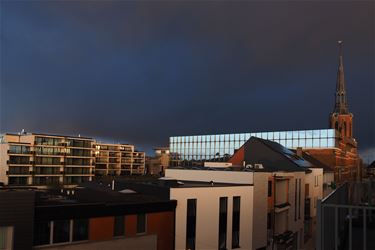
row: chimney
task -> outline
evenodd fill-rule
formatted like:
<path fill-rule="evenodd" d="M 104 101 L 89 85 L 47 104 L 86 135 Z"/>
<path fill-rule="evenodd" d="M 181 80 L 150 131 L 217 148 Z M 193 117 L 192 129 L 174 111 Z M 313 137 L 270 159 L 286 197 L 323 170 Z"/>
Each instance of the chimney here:
<path fill-rule="evenodd" d="M 303 152 L 302 147 L 297 147 L 296 152 L 297 156 L 302 157 Z"/>

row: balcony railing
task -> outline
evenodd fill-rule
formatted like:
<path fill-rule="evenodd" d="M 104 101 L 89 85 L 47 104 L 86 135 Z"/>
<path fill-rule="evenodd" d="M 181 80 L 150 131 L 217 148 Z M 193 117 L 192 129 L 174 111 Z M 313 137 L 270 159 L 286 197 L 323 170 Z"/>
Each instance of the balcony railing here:
<path fill-rule="evenodd" d="M 373 240 L 375 236 L 375 182 L 371 181 L 357 183 L 346 183 L 342 185 L 323 200 L 318 200 L 317 209 L 317 215 L 316 250 L 343 249 L 365 249 L 375 249 L 375 241 Z"/>

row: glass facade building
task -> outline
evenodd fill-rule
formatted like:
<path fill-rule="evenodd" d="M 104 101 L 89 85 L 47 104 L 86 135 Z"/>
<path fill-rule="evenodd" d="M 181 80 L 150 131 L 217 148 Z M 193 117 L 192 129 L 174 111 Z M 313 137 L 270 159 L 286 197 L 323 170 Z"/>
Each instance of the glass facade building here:
<path fill-rule="evenodd" d="M 274 141 L 288 148 L 295 148 L 299 147 L 308 148 L 333 148 L 337 146 L 337 140 L 339 136 L 338 132 L 334 129 L 319 129 L 317 130 L 282 131 L 276 132 L 241 133 L 231 134 L 205 135 L 183 136 L 176 136 L 170 137 L 170 146 L 171 160 L 172 162 L 181 161 L 225 161 L 231 157 L 237 149 L 239 149 L 251 137 L 256 137 L 269 140 Z"/>

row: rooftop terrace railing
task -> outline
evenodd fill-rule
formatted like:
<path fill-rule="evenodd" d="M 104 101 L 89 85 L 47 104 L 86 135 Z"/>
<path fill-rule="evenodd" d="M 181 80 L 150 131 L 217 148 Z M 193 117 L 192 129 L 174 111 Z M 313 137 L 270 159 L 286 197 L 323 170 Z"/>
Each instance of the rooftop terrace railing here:
<path fill-rule="evenodd" d="M 317 211 L 316 249 L 321 250 L 346 249 L 350 250 L 365 249 L 375 249 L 375 182 L 371 180 L 365 182 L 347 183 L 343 184 L 324 199 L 318 200 Z"/>

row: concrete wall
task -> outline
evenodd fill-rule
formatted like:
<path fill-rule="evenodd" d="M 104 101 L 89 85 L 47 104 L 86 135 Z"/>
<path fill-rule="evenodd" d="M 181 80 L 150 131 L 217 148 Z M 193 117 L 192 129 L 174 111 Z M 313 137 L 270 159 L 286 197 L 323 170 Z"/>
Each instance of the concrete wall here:
<path fill-rule="evenodd" d="M 252 249 L 253 213 L 253 196 L 254 194 L 252 186 L 232 186 L 228 187 L 211 187 L 189 188 L 171 188 L 171 199 L 177 200 L 176 217 L 175 249 L 180 250 L 185 249 L 186 243 L 186 239 L 187 199 L 197 199 L 196 228 L 196 250 L 218 249 L 219 217 L 219 201 L 220 197 L 228 197 L 227 238 L 227 249 L 231 249 L 232 244 L 232 226 L 233 196 L 241 196 L 240 221 L 240 249 Z"/>
<path fill-rule="evenodd" d="M 332 182 L 334 182 L 334 172 L 324 172 L 323 177 L 323 198 L 325 197 L 333 191 L 333 189 L 327 185 L 331 185 Z"/>
<path fill-rule="evenodd" d="M 8 179 L 6 173 L 6 172 L 8 169 L 7 161 L 9 160 L 9 155 L 8 157 L 7 151 L 9 148 L 9 144 L 7 144 L 3 143 L 5 144 L 0 144 L 0 182 L 4 183 L 6 186 L 8 183 Z"/>
<path fill-rule="evenodd" d="M 254 194 L 253 201 L 254 207 L 252 217 L 253 215 L 253 228 L 254 228 L 252 236 L 253 240 L 251 249 L 255 249 L 267 246 L 267 227 L 268 193 L 268 180 L 271 175 L 271 173 L 256 172 L 254 175 Z"/>
<path fill-rule="evenodd" d="M 178 180 L 195 181 L 202 181 L 207 182 L 212 181 L 222 183 L 248 184 L 254 184 L 254 172 L 228 171 L 221 171 L 199 170 L 177 169 L 166 169 L 165 177 L 173 178 Z"/>
<path fill-rule="evenodd" d="M 292 173 L 294 177 L 290 180 L 289 189 L 289 202 L 291 206 L 289 210 L 288 223 L 288 229 L 294 232 L 298 232 L 298 244 L 299 248 L 303 248 L 304 244 L 304 238 L 303 240 L 304 232 L 304 222 L 305 188 L 305 173 L 303 172 L 294 172 L 296 173 Z M 301 189 L 300 191 L 301 195 L 300 200 L 300 204 L 298 205 L 296 204 L 295 197 L 295 179 L 301 179 Z M 295 215 L 294 217 L 295 210 L 295 206 L 297 206 L 297 218 L 295 221 Z M 297 193 L 297 204 L 298 202 L 298 191 Z"/>
<path fill-rule="evenodd" d="M 310 213 L 311 217 L 316 217 L 316 203 L 318 199 L 322 199 L 323 195 L 323 169 L 319 168 L 311 168 L 310 170 L 313 172 L 306 174 L 305 183 L 306 184 L 308 184 L 309 190 L 308 189 L 309 197 L 310 199 L 311 197 L 310 208 Z"/>

